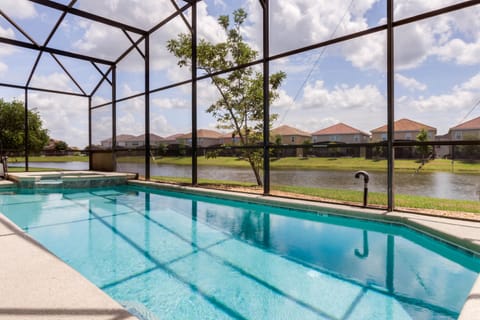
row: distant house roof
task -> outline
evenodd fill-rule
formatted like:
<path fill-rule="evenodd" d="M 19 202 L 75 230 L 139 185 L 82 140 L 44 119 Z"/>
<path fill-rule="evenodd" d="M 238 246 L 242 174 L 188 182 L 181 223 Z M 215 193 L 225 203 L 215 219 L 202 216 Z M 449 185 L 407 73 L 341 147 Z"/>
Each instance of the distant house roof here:
<path fill-rule="evenodd" d="M 163 141 L 164 139 L 164 138 L 153 133 L 150 133 L 150 140 L 151 142 L 158 141 Z M 135 138 L 141 141 L 144 140 L 145 140 L 145 134 L 143 134 L 138 136 Z"/>
<path fill-rule="evenodd" d="M 436 131 L 436 128 L 408 119 L 401 119 L 394 122 L 394 131 L 396 132 L 413 131 L 419 131 L 423 129 L 426 129 L 427 131 L 432 130 Z M 371 133 L 386 133 L 387 131 L 387 125 L 385 125 L 378 128 L 371 130 Z"/>
<path fill-rule="evenodd" d="M 117 142 L 122 141 L 130 141 L 136 139 L 137 137 L 133 135 L 127 134 L 119 134 L 121 135 L 117 135 L 116 138 Z M 112 138 L 109 138 L 101 141 L 102 143 L 111 142 L 112 140 Z"/>
<path fill-rule="evenodd" d="M 197 138 L 211 138 L 215 139 L 220 138 L 224 135 L 221 133 L 213 130 L 205 129 L 201 129 L 197 130 Z M 183 135 L 177 137 L 177 138 L 184 139 L 189 139 L 192 137 L 192 133 L 188 133 Z"/>
<path fill-rule="evenodd" d="M 165 137 L 164 140 L 166 140 L 170 141 L 175 140 L 180 137 L 186 134 L 180 133 L 176 134 L 175 134 Z"/>
<path fill-rule="evenodd" d="M 450 130 L 471 130 L 480 129 L 480 117 L 478 117 L 462 123 L 454 127 L 450 128 Z"/>
<path fill-rule="evenodd" d="M 312 132 L 312 136 L 323 135 L 332 135 L 353 134 L 360 134 L 364 135 L 369 136 L 369 134 L 343 123 L 338 123 L 336 124 L 331 126 L 317 131 L 313 133 Z"/>
<path fill-rule="evenodd" d="M 311 137 L 311 134 L 307 132 L 303 131 L 287 125 L 283 125 L 281 126 L 271 130 L 271 134 L 275 136 L 277 135 L 284 136 L 298 136 Z"/>

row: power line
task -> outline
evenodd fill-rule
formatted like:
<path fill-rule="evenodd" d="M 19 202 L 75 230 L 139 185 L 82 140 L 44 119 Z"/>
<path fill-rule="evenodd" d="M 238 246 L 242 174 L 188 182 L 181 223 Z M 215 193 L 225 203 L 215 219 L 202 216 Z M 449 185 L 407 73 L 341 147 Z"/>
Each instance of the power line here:
<path fill-rule="evenodd" d="M 479 106 L 480 106 L 480 98 L 473 106 L 471 109 L 457 125 L 458 125 L 464 122 L 471 113 Z"/>
<path fill-rule="evenodd" d="M 321 48 L 322 49 L 319 55 L 310 69 L 305 79 L 297 91 L 295 95 L 293 100 L 292 105 L 296 102 L 302 90 L 310 78 L 314 70 L 323 56 L 327 48 L 326 46 Z M 328 39 L 329 40 L 333 39 L 333 38 L 339 27 L 342 24 L 345 17 L 354 3 L 354 0 L 351 0 L 344 13 Z M 288 108 L 285 112 L 280 122 L 282 124 L 286 116 L 291 109 L 292 108 Z"/>

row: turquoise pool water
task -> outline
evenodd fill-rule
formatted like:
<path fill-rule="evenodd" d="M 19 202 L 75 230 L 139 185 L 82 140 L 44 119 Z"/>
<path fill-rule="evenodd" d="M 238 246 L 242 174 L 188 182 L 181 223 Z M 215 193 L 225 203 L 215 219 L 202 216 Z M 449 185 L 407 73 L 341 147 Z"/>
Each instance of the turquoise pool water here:
<path fill-rule="evenodd" d="M 21 191 L 0 194 L 0 211 L 58 256 L 115 299 L 138 310 L 146 309 L 161 319 L 456 319 L 480 269 L 480 260 L 440 242 L 404 227 L 340 217 L 327 214 L 318 214 L 143 188 L 122 186 L 114 188 L 41 193 Z"/>

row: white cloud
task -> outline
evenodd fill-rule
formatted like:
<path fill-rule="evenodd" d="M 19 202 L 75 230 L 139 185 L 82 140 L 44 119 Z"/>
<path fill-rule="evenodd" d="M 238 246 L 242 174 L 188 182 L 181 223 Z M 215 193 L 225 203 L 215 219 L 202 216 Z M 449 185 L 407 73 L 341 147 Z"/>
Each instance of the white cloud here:
<path fill-rule="evenodd" d="M 174 134 L 179 133 L 174 127 L 170 125 L 165 116 L 157 114 L 156 114 L 152 117 L 151 122 L 151 132 L 152 132 L 161 136 L 165 137 Z"/>
<path fill-rule="evenodd" d="M 162 109 L 187 109 L 191 107 L 191 105 L 188 101 L 184 99 L 172 98 L 158 98 L 152 100 L 152 104 Z"/>
<path fill-rule="evenodd" d="M 295 125 L 303 130 L 312 132 L 339 122 L 343 122 L 348 123 L 362 130 L 367 131 L 372 128 L 372 123 L 383 123 L 386 115 L 386 98 L 381 93 L 379 89 L 373 85 L 359 85 L 351 86 L 344 84 L 337 85 L 331 89 L 327 88 L 323 81 L 318 80 L 314 84 L 310 83 L 305 86 L 302 100 L 284 106 L 280 108 L 274 104 L 272 111 L 279 114 L 279 120 L 276 125 L 284 124 Z M 289 100 L 288 96 L 282 99 Z"/>
<path fill-rule="evenodd" d="M 2 75 L 2 76 L 6 74 L 8 70 L 8 65 L 7 65 L 4 63 L 0 61 L 0 75 Z"/>
<path fill-rule="evenodd" d="M 286 91 L 279 89 L 278 92 L 279 96 L 272 104 L 272 108 L 275 109 L 295 109 L 297 106 L 294 101 L 293 98 L 288 95 Z"/>
<path fill-rule="evenodd" d="M 25 0 L 2 0 L 2 9 L 10 18 L 27 19 L 32 18 L 38 16 L 36 11 L 33 3 L 29 1 Z"/>
<path fill-rule="evenodd" d="M 397 118 L 406 117 L 419 121 L 423 121 L 437 127 L 440 133 L 445 133 L 451 127 L 457 124 L 466 113 L 477 103 L 480 92 L 480 72 L 463 83 L 455 86 L 448 92 L 444 93 L 417 97 L 404 96 L 396 100 L 396 114 Z M 435 114 L 434 118 L 431 114 Z"/>
<path fill-rule="evenodd" d="M 67 75 L 63 73 L 58 73 L 57 72 L 47 75 L 39 75 L 35 74 L 32 78 L 31 85 L 34 87 L 38 87 L 63 91 L 72 92 L 74 91 L 70 85 L 72 84 L 71 80 Z"/>
<path fill-rule="evenodd" d="M 29 94 L 29 107 L 38 111 L 44 124 L 44 127 L 48 129 L 50 137 L 54 139 L 66 141 L 68 145 L 83 148 L 88 145 L 88 102 L 86 98 L 64 95 L 51 94 L 34 92 Z"/>
<path fill-rule="evenodd" d="M 407 77 L 402 75 L 396 72 L 395 77 L 395 81 L 396 81 L 401 85 L 411 91 L 424 91 L 428 88 L 425 84 L 418 81 L 416 79 Z"/>
<path fill-rule="evenodd" d="M 439 56 L 440 59 L 444 61 L 450 61 L 452 60 L 461 65 L 472 65 L 480 63 L 480 41 L 468 43 L 461 39 L 456 38 L 449 41 L 442 46 L 433 49 L 433 53 Z"/>
<path fill-rule="evenodd" d="M 352 111 L 355 109 L 360 109 L 366 111 L 375 111 L 385 105 L 385 99 L 376 86 L 371 85 L 359 86 L 361 85 L 349 86 L 344 84 L 335 86 L 333 90 L 330 90 L 325 87 L 323 81 L 317 80 L 314 85 L 308 83 L 305 87 L 303 95 L 302 108 L 320 108 L 341 109 L 347 109 Z"/>

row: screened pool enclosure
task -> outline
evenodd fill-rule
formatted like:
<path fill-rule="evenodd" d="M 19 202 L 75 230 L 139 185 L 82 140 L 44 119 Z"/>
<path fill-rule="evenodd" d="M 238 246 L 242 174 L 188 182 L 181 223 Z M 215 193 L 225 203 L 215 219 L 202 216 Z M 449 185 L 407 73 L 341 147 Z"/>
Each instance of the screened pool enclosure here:
<path fill-rule="evenodd" d="M 9 156 L 11 168 L 20 167 L 27 171 L 47 168 L 136 172 L 143 179 L 255 192 L 267 195 L 294 196 L 361 204 L 363 180 L 354 178 L 355 171 L 365 170 L 370 173 L 370 204 L 392 210 L 396 207 L 415 208 L 442 198 L 452 206 L 442 209 L 466 211 L 479 206 L 480 185 L 480 1 L 352 0 L 333 1 L 205 0 L 98 1 L 92 0 L 5 0 L 0 6 L 0 96 L 3 100 L 24 103 L 24 117 L 21 149 L 2 144 L 2 153 Z M 32 149 L 30 113 L 38 114 L 51 139 L 66 141 L 70 148 L 59 153 L 47 146 L 41 151 Z M 53 159 L 60 154 L 67 157 L 61 165 Z"/>

